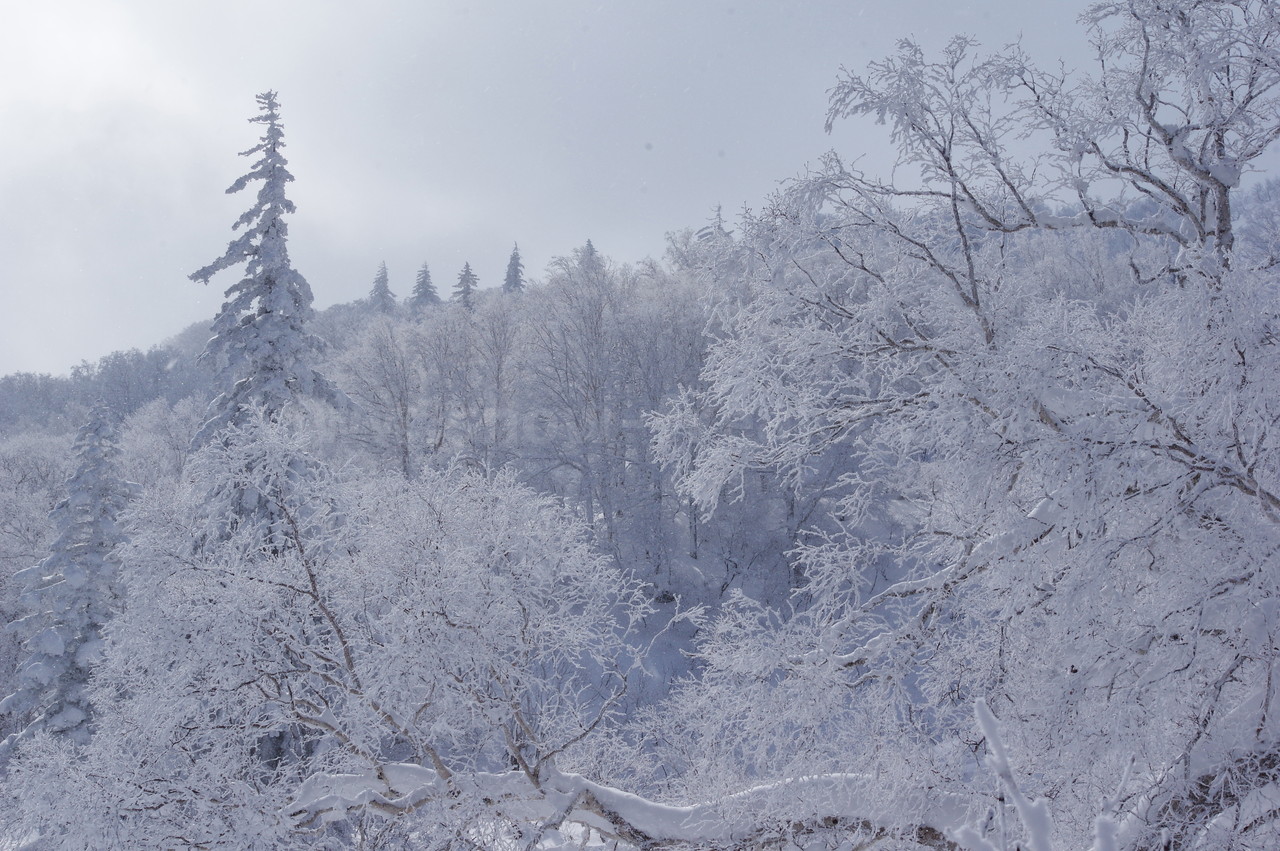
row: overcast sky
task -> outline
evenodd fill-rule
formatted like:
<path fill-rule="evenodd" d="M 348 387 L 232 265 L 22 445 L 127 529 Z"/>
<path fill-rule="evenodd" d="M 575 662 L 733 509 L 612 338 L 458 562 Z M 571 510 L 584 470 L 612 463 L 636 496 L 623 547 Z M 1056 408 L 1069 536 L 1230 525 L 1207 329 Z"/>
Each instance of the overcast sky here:
<path fill-rule="evenodd" d="M 0 253 L 0 374 L 22 370 L 61 373 L 117 349 L 146 348 L 216 313 L 229 277 L 202 288 L 185 276 L 220 255 L 250 197 L 222 193 L 250 164 L 235 154 L 257 143 L 254 93 L 278 90 L 298 213 L 290 220 L 292 258 L 315 292 L 318 308 L 364 296 L 380 261 L 387 261 L 393 290 L 403 297 L 424 260 L 445 295 L 468 260 L 485 286 L 499 285 L 513 242 L 519 243 L 530 278 L 590 237 L 601 252 L 624 263 L 662 254 L 666 232 L 705 224 L 719 203 L 730 218 L 743 206 L 758 207 L 778 184 L 833 147 L 880 170 L 892 162 L 884 127 L 845 124 L 829 137 L 822 131 L 827 95 L 841 65 L 859 70 L 911 34 L 934 50 L 956 32 L 975 34 L 992 49 L 1019 38 L 1036 57 L 1087 63 L 1086 39 L 1074 20 L 1086 3 L 1069 0 L 958 3 L 939 0 L 389 0 L 217 0 L 48 0 L 8 6 L 0 36 Z"/>

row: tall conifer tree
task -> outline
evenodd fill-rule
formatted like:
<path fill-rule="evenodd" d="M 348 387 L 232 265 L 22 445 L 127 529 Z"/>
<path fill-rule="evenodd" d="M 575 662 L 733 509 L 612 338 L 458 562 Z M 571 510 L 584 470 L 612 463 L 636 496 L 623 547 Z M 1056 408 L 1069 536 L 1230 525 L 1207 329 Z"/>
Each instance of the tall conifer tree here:
<path fill-rule="evenodd" d="M 458 281 L 454 288 L 451 300 L 458 302 L 469 312 L 474 311 L 474 297 L 478 283 L 478 279 L 467 262 L 459 275 Z"/>
<path fill-rule="evenodd" d="M 375 311 L 385 314 L 392 313 L 396 307 L 396 298 L 389 286 L 389 278 L 386 263 L 382 262 L 375 277 L 368 299 L 368 303 Z"/>
<path fill-rule="evenodd" d="M 511 252 L 502 291 L 506 294 L 516 294 L 524 291 L 525 285 L 523 277 L 523 264 L 516 244 Z"/>
<path fill-rule="evenodd" d="M 295 178 L 288 172 L 276 93 L 269 91 L 256 96 L 261 113 L 248 121 L 266 126 L 259 144 L 240 155 L 261 155 L 249 171 L 227 189 L 228 194 L 241 191 L 254 182 L 261 182 L 254 205 L 233 224 L 233 230 L 243 230 L 221 257 L 191 275 L 191 279 L 206 284 L 215 273 L 246 262 L 243 278 L 226 290 L 226 300 L 212 327 L 213 335 L 201 357 L 213 361 L 224 389 L 210 405 L 208 419 L 194 440 L 201 444 L 223 427 L 244 422 L 259 408 L 274 420 L 291 400 L 304 394 L 338 403 L 345 397 L 310 365 L 325 345 L 304 327 L 312 315 L 312 292 L 304 277 L 293 268 L 288 255 L 286 214 L 296 211 L 293 203 L 285 197 L 285 186 Z"/>
<path fill-rule="evenodd" d="M 411 307 L 416 311 L 427 307 L 440 305 L 442 301 L 432 280 L 428 264 L 424 262 L 417 275 L 410 302 Z"/>

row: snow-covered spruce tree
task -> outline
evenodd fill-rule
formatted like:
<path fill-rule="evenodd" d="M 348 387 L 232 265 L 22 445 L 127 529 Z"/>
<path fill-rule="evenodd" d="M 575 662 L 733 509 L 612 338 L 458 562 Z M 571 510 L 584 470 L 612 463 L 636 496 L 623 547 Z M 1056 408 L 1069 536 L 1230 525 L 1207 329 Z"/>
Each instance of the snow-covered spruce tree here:
<path fill-rule="evenodd" d="M 459 303 L 468 312 L 472 312 L 475 307 L 475 294 L 479 280 L 467 262 L 460 273 L 450 300 Z"/>
<path fill-rule="evenodd" d="M 0 702 L 0 711 L 28 717 L 24 730 L 9 737 L 0 747 L 0 754 L 7 755 L 15 744 L 40 729 L 63 735 L 81 745 L 89 738 L 93 713 L 85 690 L 90 672 L 101 651 L 102 629 L 118 608 L 119 595 L 118 566 L 112 553 L 124 538 L 116 520 L 131 495 L 132 487 L 115 474 L 114 461 L 118 454 L 114 416 L 105 403 L 98 403 L 75 441 L 76 468 L 65 484 L 66 496 L 50 513 L 57 532 L 47 558 L 18 574 L 30 584 L 24 599 L 32 613 L 19 623 L 30 636 L 26 645 L 31 653 L 17 670 L 17 690 Z"/>
<path fill-rule="evenodd" d="M 409 303 L 414 312 L 420 312 L 426 308 L 440 305 L 442 301 L 432 280 L 428 264 L 424 262 L 417 274 L 415 283 Z"/>
<path fill-rule="evenodd" d="M 325 344 L 304 327 L 312 315 L 312 292 L 304 277 L 292 267 L 287 250 L 288 231 L 284 216 L 296 209 L 285 195 L 285 185 L 293 180 L 282 152 L 284 145 L 276 93 L 269 91 L 256 96 L 262 114 L 248 120 L 266 127 L 258 145 L 240 155 L 260 155 L 250 171 L 228 187 L 227 193 L 239 192 L 253 183 L 261 182 L 254 205 L 233 224 L 233 230 L 243 230 L 221 257 L 191 275 L 191 279 L 206 284 L 215 273 L 246 263 L 243 277 L 226 291 L 226 300 L 212 327 L 213 335 L 201 357 L 212 360 L 225 389 L 210 404 L 208 418 L 193 442 L 204 443 L 216 432 L 263 409 L 271 419 L 277 418 L 289 402 L 304 395 L 341 403 L 345 397 L 311 365 Z"/>
<path fill-rule="evenodd" d="M 367 302 L 372 309 L 381 314 L 389 314 L 395 311 L 396 305 L 396 298 L 389 286 L 389 278 L 386 264 L 382 261 L 376 274 Z"/>
<path fill-rule="evenodd" d="M 518 244 L 513 246 L 508 264 L 502 289 L 504 294 L 517 294 L 524 291 L 525 285 L 523 274 L 523 264 L 519 253 Z"/>

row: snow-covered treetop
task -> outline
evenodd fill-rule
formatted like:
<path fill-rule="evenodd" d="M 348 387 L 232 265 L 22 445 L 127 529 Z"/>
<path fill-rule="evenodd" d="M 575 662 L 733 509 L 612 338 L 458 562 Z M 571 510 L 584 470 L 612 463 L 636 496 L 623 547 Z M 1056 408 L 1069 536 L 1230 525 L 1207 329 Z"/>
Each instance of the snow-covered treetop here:
<path fill-rule="evenodd" d="M 284 145 L 276 94 L 270 91 L 257 95 L 261 114 L 248 120 L 266 126 L 259 144 L 240 155 L 261 155 L 249 172 L 236 180 L 226 192 L 239 192 L 257 180 L 261 182 L 254 205 L 233 224 L 233 230 L 242 230 L 240 236 L 230 242 L 223 255 L 189 277 L 205 284 L 217 272 L 245 263 L 244 277 L 226 291 L 226 300 L 212 327 L 213 335 L 201 357 L 213 360 L 226 389 L 210 406 L 209 419 L 195 440 L 202 443 L 216 430 L 239 419 L 248 409 L 261 408 L 274 417 L 293 397 L 310 394 L 338 404 L 344 399 L 339 391 L 309 365 L 325 344 L 303 327 L 312 315 L 312 292 L 304 277 L 292 267 L 287 250 L 288 228 L 283 216 L 296 208 L 285 196 L 285 185 L 294 179 L 281 152 Z"/>
<path fill-rule="evenodd" d="M 476 290 L 478 286 L 478 279 L 472 269 L 467 261 L 459 275 L 458 281 L 455 285 L 451 300 L 458 302 L 470 313 L 474 309 L 474 299 Z"/>
<path fill-rule="evenodd" d="M 419 309 L 429 305 L 438 305 L 442 302 L 431 276 L 428 263 L 424 263 L 417 273 L 410 303 L 413 308 Z"/>
<path fill-rule="evenodd" d="M 389 286 L 389 276 L 385 260 L 380 265 L 375 277 L 368 299 L 369 306 L 383 314 L 394 312 L 396 305 L 396 298 Z"/>
<path fill-rule="evenodd" d="M 1123 230 L 1139 239 L 1172 241 L 1183 253 L 1168 270 L 1143 271 L 1151 279 L 1169 271 L 1184 277 L 1192 268 L 1216 290 L 1234 251 L 1233 198 L 1245 173 L 1259 170 L 1258 160 L 1280 136 L 1280 14 L 1272 0 L 1129 0 L 1095 3 L 1083 17 L 1097 52 L 1097 71 L 1092 75 L 1041 69 L 1016 46 L 979 58 L 973 38 L 955 37 L 937 61 L 929 61 L 917 42 L 902 40 L 895 55 L 871 64 L 864 74 L 848 73 L 832 90 L 826 127 L 851 116 L 866 115 L 890 126 L 903 163 L 918 165 L 925 187 L 905 193 L 828 159 L 828 189 L 862 195 L 867 206 L 893 199 L 904 205 L 954 195 L 958 211 L 972 228 L 1009 233 L 1031 228 L 1093 227 Z M 1042 141 L 1045 150 L 1026 161 L 1008 144 L 1014 139 Z"/>
<path fill-rule="evenodd" d="M 507 268 L 502 291 L 507 294 L 515 294 L 523 291 L 525 287 L 523 276 L 523 263 L 518 250 L 518 243 L 512 249 Z"/>
<path fill-rule="evenodd" d="M 252 258 L 265 262 L 289 264 L 284 242 L 287 237 L 287 226 L 281 216 L 295 212 L 295 205 L 285 197 L 285 184 L 295 180 L 281 151 L 285 146 L 276 93 L 269 91 L 255 96 L 262 114 L 248 119 L 251 123 L 266 124 L 266 129 L 259 144 L 239 155 L 244 156 L 262 155 L 247 174 L 240 176 L 226 191 L 227 195 L 239 192 L 256 180 L 263 181 L 255 204 L 233 224 L 233 230 L 246 229 L 243 233 L 229 244 L 227 250 L 221 257 L 189 276 L 193 280 L 206 284 L 214 274 Z M 311 299 L 310 286 L 297 274 L 301 290 L 309 307 Z M 268 246 L 280 254 L 268 253 Z"/>

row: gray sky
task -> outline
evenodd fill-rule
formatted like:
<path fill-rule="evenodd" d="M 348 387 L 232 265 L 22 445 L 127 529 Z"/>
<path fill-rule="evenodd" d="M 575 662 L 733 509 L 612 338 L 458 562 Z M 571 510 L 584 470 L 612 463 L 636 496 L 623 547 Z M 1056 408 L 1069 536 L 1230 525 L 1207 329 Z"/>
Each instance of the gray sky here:
<path fill-rule="evenodd" d="M 665 232 L 704 224 L 719 203 L 731 219 L 742 206 L 758 207 L 775 186 L 833 147 L 880 171 L 892 157 L 884 128 L 846 123 L 830 136 L 822 132 L 827 94 L 842 64 L 854 70 L 893 51 L 897 38 L 912 35 L 934 50 L 956 32 L 975 34 L 991 49 L 1018 38 L 1043 62 L 1064 55 L 1085 64 L 1085 35 L 1075 23 L 1081 0 L 946 2 L 942 0 L 416 0 L 217 0 L 47 0 L 7 6 L 0 42 L 0 257 L 5 307 L 0 314 L 0 374 L 21 370 L 58 373 L 117 349 L 150 347 L 195 322 L 213 319 L 229 276 L 202 288 L 185 277 L 219 255 L 231 237 L 230 224 L 252 201 L 246 193 L 226 197 L 222 191 L 250 165 L 235 154 L 257 143 L 254 94 L 272 87 L 280 94 L 297 214 L 290 219 L 292 258 L 311 284 L 319 307 L 364 296 L 384 259 L 396 294 L 407 295 L 418 266 L 429 261 L 438 289 L 446 295 L 467 260 L 487 287 L 500 284 L 512 243 L 518 240 L 529 277 L 539 278 L 548 261 L 591 239 L 600 251 L 624 263 L 662 254 Z"/>

